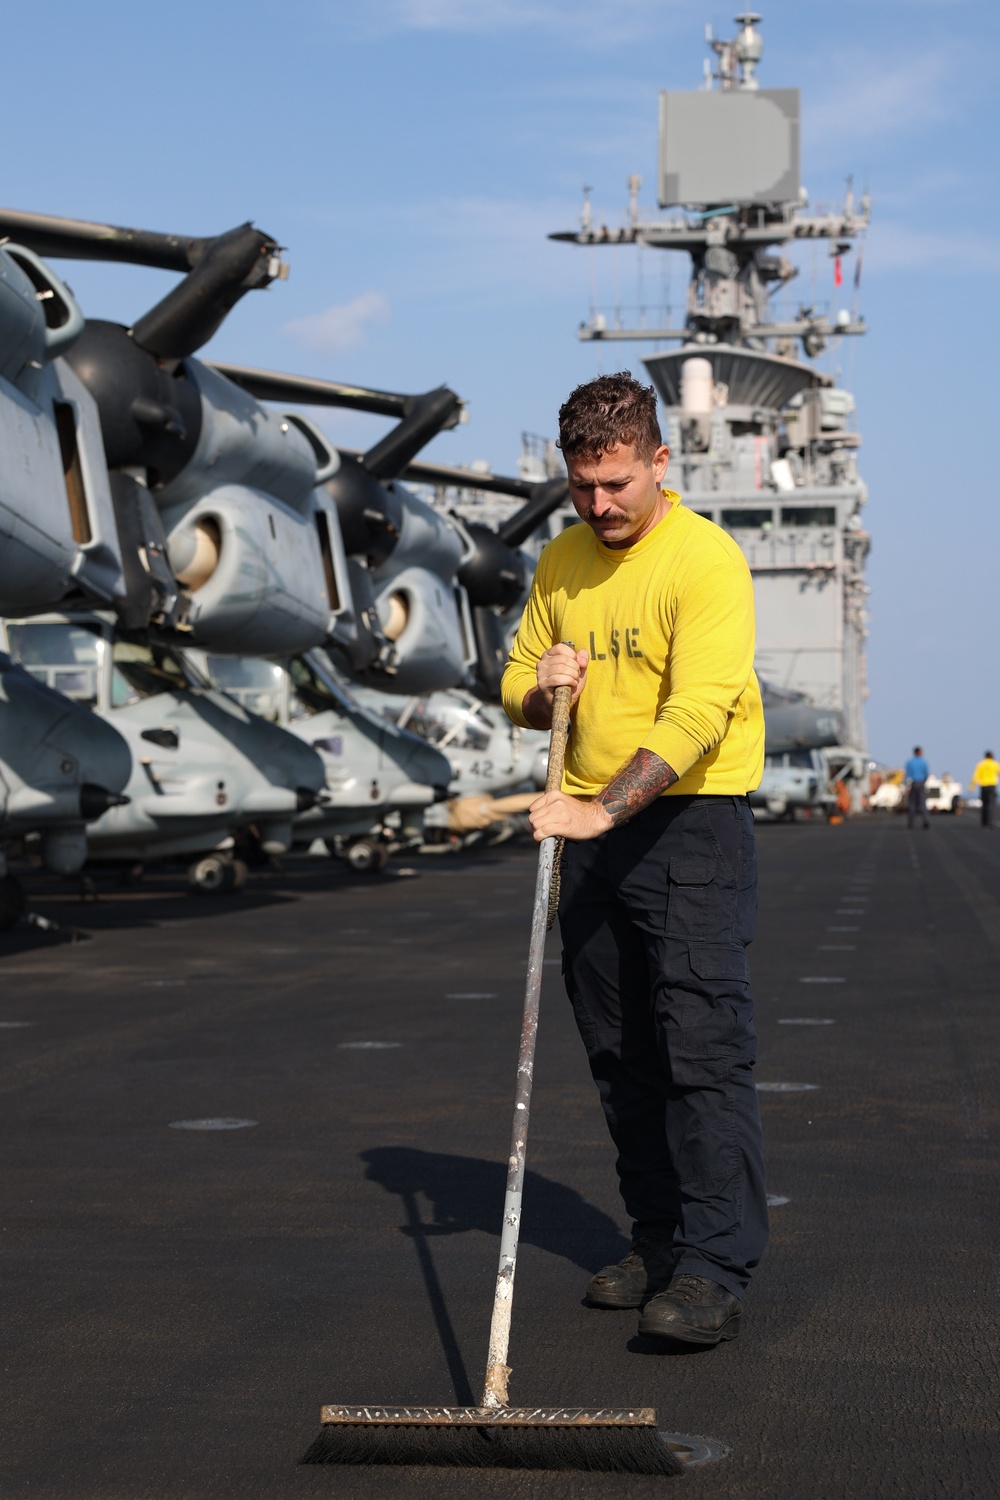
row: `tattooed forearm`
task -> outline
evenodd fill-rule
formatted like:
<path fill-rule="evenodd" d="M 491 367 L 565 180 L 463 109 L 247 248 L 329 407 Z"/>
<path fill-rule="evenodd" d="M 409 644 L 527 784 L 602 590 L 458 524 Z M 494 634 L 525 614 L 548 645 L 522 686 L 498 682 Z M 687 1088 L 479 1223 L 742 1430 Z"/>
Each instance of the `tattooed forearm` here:
<path fill-rule="evenodd" d="M 611 818 L 613 826 L 618 826 L 632 818 L 678 780 L 677 774 L 663 759 L 647 749 L 639 749 L 622 771 L 611 781 L 597 799 Z"/>

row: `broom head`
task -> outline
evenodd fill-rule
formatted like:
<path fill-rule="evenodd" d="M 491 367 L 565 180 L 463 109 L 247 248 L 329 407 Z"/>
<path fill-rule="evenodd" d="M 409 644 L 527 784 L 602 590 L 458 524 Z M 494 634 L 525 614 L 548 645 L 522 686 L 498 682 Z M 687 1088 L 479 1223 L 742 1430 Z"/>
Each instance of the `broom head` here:
<path fill-rule="evenodd" d="M 683 1473 L 683 1465 L 659 1433 L 654 1409 L 530 1408 L 331 1406 L 321 1408 L 321 1432 L 299 1462 L 306 1464 L 374 1465 L 428 1465 L 454 1467 L 500 1467 L 526 1469 L 569 1469 L 671 1476 Z"/>

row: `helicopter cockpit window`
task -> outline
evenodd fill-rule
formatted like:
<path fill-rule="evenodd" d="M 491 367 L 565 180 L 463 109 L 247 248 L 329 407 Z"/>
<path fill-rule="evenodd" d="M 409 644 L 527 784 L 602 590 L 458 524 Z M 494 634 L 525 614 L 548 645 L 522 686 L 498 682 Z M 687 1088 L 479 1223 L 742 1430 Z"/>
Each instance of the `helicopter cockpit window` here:
<path fill-rule="evenodd" d="M 384 709 L 385 715 L 406 729 L 442 749 L 450 746 L 479 751 L 487 749 L 491 741 L 492 727 L 480 712 L 456 707 L 441 711 L 431 702 L 419 699 L 414 704 L 411 699 L 408 711 Z"/>
<path fill-rule="evenodd" d="M 443 749 L 452 746 L 457 748 L 484 751 L 489 747 L 491 739 L 491 729 L 477 714 L 466 717 L 452 726 L 449 731 L 437 742 Z"/>
<path fill-rule="evenodd" d="M 434 712 L 426 702 L 419 700 L 415 702 L 387 702 L 383 704 L 382 711 L 384 717 L 434 745 L 439 744 L 447 732 L 450 725 Z"/>
<path fill-rule="evenodd" d="M 294 719 L 332 710 L 343 714 L 344 707 L 332 685 L 302 656 L 289 660 L 288 668 L 292 691 L 290 697 L 289 712 L 290 718 Z"/>
<path fill-rule="evenodd" d="M 10 656 L 40 681 L 80 703 L 92 705 L 97 703 L 98 691 L 100 636 L 85 626 L 67 623 L 30 622 L 7 625 Z"/>
<path fill-rule="evenodd" d="M 329 653 L 321 648 L 317 648 L 309 654 L 311 658 L 315 658 L 323 674 L 323 678 L 335 698 L 344 709 L 359 709 L 358 701 L 347 684 L 341 677 L 331 661 Z"/>
<path fill-rule="evenodd" d="M 164 646 L 141 644 L 119 640 L 113 644 L 112 707 L 120 707 L 163 693 L 171 693 L 198 685 L 196 680 L 174 652 Z"/>
<path fill-rule="evenodd" d="M 447 731 L 438 742 L 439 748 L 446 749 L 450 746 L 479 752 L 489 748 L 496 723 L 489 711 L 471 695 L 463 695 L 465 704 L 464 709 L 453 711 Z"/>
<path fill-rule="evenodd" d="M 206 662 L 209 677 L 217 687 L 238 701 L 245 709 L 273 722 L 280 722 L 283 684 L 283 668 L 275 663 L 261 658 L 238 658 L 208 655 Z"/>

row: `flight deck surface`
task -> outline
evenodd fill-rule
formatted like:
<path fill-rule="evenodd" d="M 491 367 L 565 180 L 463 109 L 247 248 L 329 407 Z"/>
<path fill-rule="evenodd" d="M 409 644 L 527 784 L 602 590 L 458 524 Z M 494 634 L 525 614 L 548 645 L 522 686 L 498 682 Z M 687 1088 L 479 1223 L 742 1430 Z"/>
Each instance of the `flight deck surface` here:
<path fill-rule="evenodd" d="M 322 1403 L 473 1404 L 481 1383 L 495 1268 L 534 866 L 529 846 L 411 862 L 416 873 L 366 881 L 313 861 L 255 878 L 241 896 L 190 897 L 170 874 L 83 905 L 50 880 L 33 888 L 30 906 L 60 929 L 21 928 L 0 938 L 0 1076 L 6 1152 L 2 1220 L 4 1359 L 0 1491 L 7 1500 L 273 1500 L 289 1497 L 643 1497 L 675 1491 L 705 1500 L 883 1500 L 1000 1494 L 997 1139 L 1000 1134 L 1000 837 L 967 814 L 909 834 L 901 817 L 759 829 L 762 911 L 752 957 L 772 1213 L 772 1244 L 751 1290 L 739 1340 L 708 1352 L 683 1353 L 635 1337 L 636 1314 L 592 1311 L 581 1304 L 589 1274 L 627 1249 L 604 1123 L 561 987 L 556 933 L 549 937 L 513 1329 L 511 1399 L 518 1405 L 656 1406 L 664 1430 L 707 1437 L 729 1454 L 673 1480 L 499 1471 L 302 1469 L 294 1462 L 316 1434 Z"/>

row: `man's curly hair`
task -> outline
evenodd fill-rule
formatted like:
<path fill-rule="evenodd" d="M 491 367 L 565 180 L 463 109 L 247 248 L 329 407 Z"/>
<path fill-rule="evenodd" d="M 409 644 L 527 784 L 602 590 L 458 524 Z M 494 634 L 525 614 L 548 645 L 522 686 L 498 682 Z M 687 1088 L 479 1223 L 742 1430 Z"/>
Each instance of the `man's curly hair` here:
<path fill-rule="evenodd" d="M 559 411 L 559 447 L 567 458 L 596 458 L 618 445 L 631 446 L 640 460 L 648 464 L 663 441 L 657 417 L 655 391 L 633 379 L 629 370 L 614 374 L 601 376 L 575 388 Z"/>

